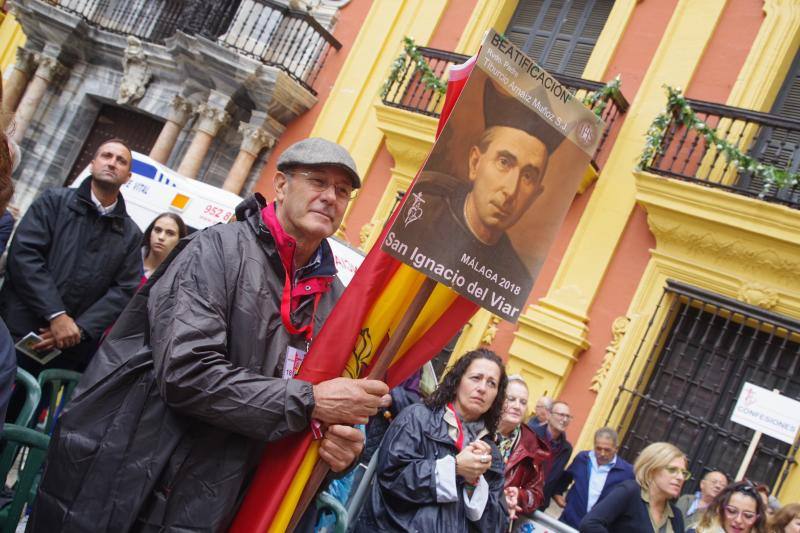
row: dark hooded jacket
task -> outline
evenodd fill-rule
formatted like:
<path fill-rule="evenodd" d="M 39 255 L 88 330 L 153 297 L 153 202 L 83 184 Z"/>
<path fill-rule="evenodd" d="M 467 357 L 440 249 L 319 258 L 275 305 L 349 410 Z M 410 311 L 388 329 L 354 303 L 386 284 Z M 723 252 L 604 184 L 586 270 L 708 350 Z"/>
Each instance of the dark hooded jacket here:
<path fill-rule="evenodd" d="M 93 360 L 61 418 L 52 441 L 41 486 L 28 527 L 28 532 L 222 531 L 232 520 L 266 443 L 307 427 L 314 404 L 312 386 L 305 381 L 280 379 L 286 346 L 304 347 L 305 339 L 291 336 L 283 326 L 279 310 L 285 275 L 274 241 L 257 208 L 253 208 L 243 222 L 215 226 L 184 239 L 129 304 Z M 343 290 L 334 277 L 332 252 L 323 240 L 321 265 L 312 273 L 318 277 L 328 275 L 333 286 L 320 299 L 314 321 L 317 332 Z M 303 298 L 294 313 L 294 324 L 307 324 L 312 312 L 313 297 Z"/>
<path fill-rule="evenodd" d="M 444 409 L 433 410 L 422 404 L 414 404 L 402 411 L 389 428 L 378 451 L 378 463 L 371 493 L 355 530 L 358 533 L 369 533 L 388 531 L 404 531 L 410 533 L 447 533 L 472 531 L 491 532 L 507 531 L 508 517 L 503 497 L 504 466 L 498 450 L 488 434 L 482 438 L 492 447 L 492 465 L 483 475 L 489 486 L 489 497 L 480 520 L 473 522 L 467 519 L 463 497 L 464 479 L 456 476 L 459 501 L 443 503 L 437 501 L 436 460 L 448 455 L 457 455 L 458 451 L 443 421 Z"/>
<path fill-rule="evenodd" d="M 17 339 L 48 324 L 48 316 L 65 310 L 85 332 L 85 339 L 56 358 L 48 366 L 83 370 L 105 329 L 111 325 L 131 298 L 140 280 L 142 268 L 141 253 L 141 231 L 127 214 L 123 195 L 118 195 L 117 204 L 110 214 L 101 217 L 91 199 L 91 179 L 86 179 L 77 189 L 67 188 L 49 189 L 33 202 L 19 224 L 8 253 L 6 280 L 0 293 L 0 313 L 13 337 Z M 37 372 L 43 368 L 31 359 L 23 358 L 28 370 Z"/>

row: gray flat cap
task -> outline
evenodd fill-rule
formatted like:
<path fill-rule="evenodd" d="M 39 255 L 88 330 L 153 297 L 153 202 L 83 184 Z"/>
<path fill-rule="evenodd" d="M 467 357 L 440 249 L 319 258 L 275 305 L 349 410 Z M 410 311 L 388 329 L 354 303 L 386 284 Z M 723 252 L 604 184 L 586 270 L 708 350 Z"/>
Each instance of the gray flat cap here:
<path fill-rule="evenodd" d="M 277 170 L 282 171 L 295 166 L 309 166 L 330 165 L 339 167 L 349 175 L 355 188 L 361 188 L 361 181 L 357 171 L 355 162 L 347 150 L 338 144 L 321 138 L 308 138 L 293 144 L 280 155 L 277 162 Z"/>

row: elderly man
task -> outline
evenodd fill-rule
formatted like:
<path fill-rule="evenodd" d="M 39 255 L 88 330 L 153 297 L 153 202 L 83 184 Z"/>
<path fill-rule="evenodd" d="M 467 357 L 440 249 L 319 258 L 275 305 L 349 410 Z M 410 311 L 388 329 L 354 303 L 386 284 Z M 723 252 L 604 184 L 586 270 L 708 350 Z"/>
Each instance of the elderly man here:
<path fill-rule="evenodd" d="M 553 403 L 552 399 L 546 396 L 541 396 L 537 401 L 535 405 L 534 416 L 528 421 L 528 425 L 532 428 L 535 426 L 542 426 L 546 424 L 548 420 L 549 413 L 552 407 Z"/>
<path fill-rule="evenodd" d="M 319 455 L 337 473 L 349 467 L 363 448 L 363 434 L 349 425 L 363 423 L 389 402 L 388 389 L 381 381 L 339 378 L 316 385 L 293 378 L 307 349 L 344 288 L 335 277 L 334 258 L 326 239 L 338 229 L 348 204 L 360 181 L 352 158 L 341 146 L 322 139 L 307 139 L 294 144 L 280 155 L 274 180 L 276 202 L 267 205 L 259 195 L 237 208 L 237 223 L 214 226 L 181 241 L 169 264 L 157 270 L 116 323 L 62 416 L 52 442 L 40 491 L 29 524 L 29 531 L 224 531 L 234 516 L 266 444 L 292 432 L 307 431 L 313 418 L 325 428 Z"/>
<path fill-rule="evenodd" d="M 548 446 L 550 457 L 545 464 L 546 475 L 544 489 L 544 500 L 538 510 L 545 510 L 549 506 L 551 498 L 556 494 L 560 483 L 561 477 L 572 453 L 572 445 L 567 439 L 566 430 L 572 419 L 570 407 L 565 401 L 555 401 L 550 410 L 547 423 L 539 426 L 531 426 L 531 428 Z"/>
<path fill-rule="evenodd" d="M 702 512 L 709 506 L 714 499 L 728 484 L 728 478 L 723 472 L 717 471 L 709 471 L 702 478 L 699 485 L 700 490 L 692 494 L 686 494 L 681 496 L 675 504 L 680 509 L 683 514 L 685 523 L 687 529 L 695 526 L 699 521 L 702 516 Z"/>
<path fill-rule="evenodd" d="M 593 508 L 596 503 L 606 496 L 613 486 L 627 479 L 635 479 L 632 464 L 617 456 L 618 444 L 618 435 L 612 428 L 604 427 L 595 432 L 593 450 L 579 452 L 562 475 L 555 490 L 554 501 L 564 509 L 560 517 L 561 521 L 577 529 L 582 518 Z M 573 483 L 565 499 L 562 495 L 571 483 Z"/>

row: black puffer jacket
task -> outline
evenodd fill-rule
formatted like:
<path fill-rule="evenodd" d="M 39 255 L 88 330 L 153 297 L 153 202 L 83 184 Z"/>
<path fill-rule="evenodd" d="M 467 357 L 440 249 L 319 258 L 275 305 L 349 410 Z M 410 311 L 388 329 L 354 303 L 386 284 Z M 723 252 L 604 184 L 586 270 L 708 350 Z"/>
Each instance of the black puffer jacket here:
<path fill-rule="evenodd" d="M 88 339 L 65 352 L 53 361 L 51 366 L 81 370 L 95 350 L 103 331 L 111 325 L 129 301 L 140 281 L 142 270 L 140 230 L 126 212 L 125 203 L 121 195 L 113 211 L 108 216 L 100 216 L 91 199 L 91 179 L 86 179 L 78 189 L 62 188 L 49 189 L 34 201 L 20 222 L 9 249 L 6 280 L 0 293 L 0 313 L 13 337 L 18 338 L 48 325 L 47 317 L 59 311 L 66 311 L 87 334 Z"/>
<path fill-rule="evenodd" d="M 230 523 L 266 442 L 307 427 L 314 397 L 310 383 L 279 378 L 287 345 L 303 346 L 304 339 L 292 338 L 281 324 L 280 307 L 284 273 L 274 242 L 256 208 L 244 222 L 215 226 L 182 241 L 166 269 L 162 266 L 136 296 L 120 318 L 85 374 L 73 400 L 62 415 L 48 455 L 45 473 L 28 528 L 29 532 L 221 531 Z M 317 332 L 343 290 L 337 280 L 319 302 L 315 320 Z M 308 322 L 312 306 L 309 298 L 298 306 L 296 324 Z M 323 242 L 323 267 L 333 264 L 330 248 Z"/>
<path fill-rule="evenodd" d="M 453 440 L 448 434 L 443 409 L 432 410 L 423 404 L 414 404 L 403 410 L 390 426 L 378 451 L 378 464 L 370 495 L 355 529 L 356 533 L 370 533 L 387 531 L 414 533 L 448 533 L 472 531 L 501 532 L 508 530 L 508 518 L 503 494 L 504 466 L 498 450 L 487 434 L 483 439 L 492 447 L 492 465 L 483 475 L 489 486 L 488 502 L 479 521 L 473 522 L 467 519 L 463 497 L 464 479 L 457 475 L 458 502 L 443 503 L 437 502 L 436 461 L 448 455 L 456 455 L 458 451 Z"/>

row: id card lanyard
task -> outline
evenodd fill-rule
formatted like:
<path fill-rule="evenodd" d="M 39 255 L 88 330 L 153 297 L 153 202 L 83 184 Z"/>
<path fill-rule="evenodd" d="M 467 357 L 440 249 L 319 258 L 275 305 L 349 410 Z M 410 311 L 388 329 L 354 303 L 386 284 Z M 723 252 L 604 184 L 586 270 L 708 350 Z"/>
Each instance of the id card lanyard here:
<path fill-rule="evenodd" d="M 294 326 L 291 319 L 292 284 L 290 275 L 287 270 L 281 302 L 281 316 L 282 322 L 287 331 L 292 335 L 304 335 L 306 340 L 306 352 L 288 347 L 286 357 L 284 364 L 284 378 L 289 379 L 293 378 L 299 370 L 310 346 L 313 336 L 314 319 L 316 314 L 318 304 L 323 293 L 317 292 L 314 296 L 314 302 L 310 320 L 308 324 L 299 328 Z M 321 424 L 318 420 L 312 419 L 310 425 L 311 432 L 314 439 L 318 440 L 322 438 L 323 432 Z M 285 372 L 288 366 L 291 365 L 291 376 Z"/>
<path fill-rule="evenodd" d="M 291 317 L 292 285 L 291 276 L 286 270 L 285 279 L 281 302 L 281 316 L 282 322 L 287 331 L 292 335 L 303 335 L 306 340 L 306 352 L 309 349 L 313 336 L 314 319 L 322 293 L 318 292 L 314 295 L 314 301 L 311 316 L 309 323 L 301 327 L 295 327 L 292 321 Z"/>

